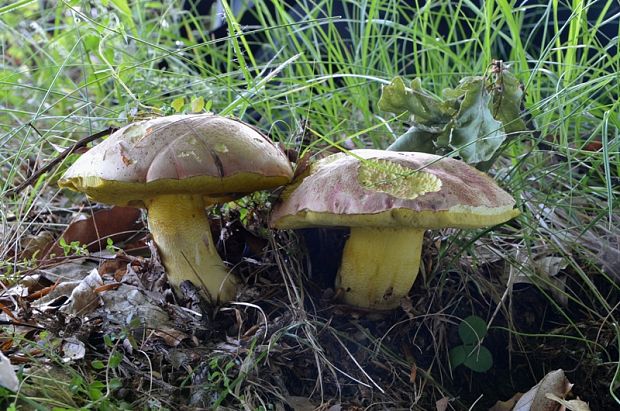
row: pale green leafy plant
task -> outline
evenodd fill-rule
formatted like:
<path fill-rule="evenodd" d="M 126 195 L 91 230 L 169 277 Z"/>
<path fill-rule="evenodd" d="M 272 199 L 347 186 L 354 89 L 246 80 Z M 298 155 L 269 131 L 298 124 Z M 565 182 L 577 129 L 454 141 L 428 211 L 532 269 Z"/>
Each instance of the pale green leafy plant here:
<path fill-rule="evenodd" d="M 523 103 L 523 93 L 521 83 L 499 62 L 493 62 L 488 76 L 471 76 L 463 78 L 456 88 L 447 88 L 443 90 L 443 98 L 439 98 L 423 88 L 420 78 L 415 78 L 408 88 L 400 76 L 393 79 L 390 85 L 384 87 L 378 105 L 381 110 L 401 115 L 408 113 L 411 128 L 387 148 L 396 151 L 418 151 L 439 154 L 459 155 L 466 163 L 481 164 L 485 169 L 489 166 L 488 162 L 492 160 L 506 139 L 508 134 L 526 131 L 526 126 L 521 117 L 521 107 Z"/>

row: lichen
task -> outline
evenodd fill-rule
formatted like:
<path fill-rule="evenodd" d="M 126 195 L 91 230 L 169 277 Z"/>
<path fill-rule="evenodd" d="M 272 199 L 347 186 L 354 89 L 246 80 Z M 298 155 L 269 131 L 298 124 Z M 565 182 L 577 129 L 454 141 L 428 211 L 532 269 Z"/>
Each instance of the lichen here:
<path fill-rule="evenodd" d="M 367 189 L 386 193 L 394 197 L 405 199 L 413 199 L 430 192 L 436 192 L 441 189 L 442 183 L 440 179 L 434 175 L 428 172 L 410 169 L 395 162 L 384 160 L 366 160 L 360 164 L 358 171 L 358 180 L 361 185 Z"/>

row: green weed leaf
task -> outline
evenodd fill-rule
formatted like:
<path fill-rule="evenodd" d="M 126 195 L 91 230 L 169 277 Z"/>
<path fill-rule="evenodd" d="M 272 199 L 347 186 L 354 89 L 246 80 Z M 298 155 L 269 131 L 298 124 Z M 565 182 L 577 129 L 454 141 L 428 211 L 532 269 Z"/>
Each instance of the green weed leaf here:
<path fill-rule="evenodd" d="M 120 364 L 122 362 L 123 356 L 120 352 L 114 352 L 109 358 L 108 365 L 109 363 L 110 368 L 117 368 Z"/>
<path fill-rule="evenodd" d="M 477 163 L 489 160 L 500 146 L 506 137 L 502 127 L 502 123 L 494 119 L 489 106 L 491 95 L 487 91 L 482 77 L 464 79 L 457 89 L 449 90 L 448 94 L 454 102 L 461 100 L 459 111 L 448 128 L 447 133 L 443 133 L 449 147 L 457 151 L 462 159 L 468 163 Z"/>
<path fill-rule="evenodd" d="M 493 365 L 493 360 L 491 352 L 484 346 L 480 346 L 473 349 L 472 350 L 470 355 L 468 356 L 463 365 L 464 365 L 473 371 L 481 373 L 488 371 Z"/>
<path fill-rule="evenodd" d="M 113 347 L 114 343 L 112 339 L 112 336 L 108 334 L 105 334 L 103 337 L 104 342 L 106 346 L 110 348 Z"/>
<path fill-rule="evenodd" d="M 486 335 L 488 331 L 486 323 L 483 319 L 477 316 L 473 315 L 464 319 L 459 325 L 458 332 L 461 339 L 464 344 L 472 345 L 476 344 L 483 339 Z"/>
<path fill-rule="evenodd" d="M 105 364 L 102 361 L 98 360 L 94 360 L 91 363 L 91 367 L 92 365 L 93 369 L 100 370 L 105 368 Z"/>
<path fill-rule="evenodd" d="M 434 141 L 440 133 L 440 131 L 434 131 L 434 130 L 419 124 L 413 126 L 405 133 L 398 138 L 393 144 L 388 147 L 388 150 L 393 151 L 409 151 L 431 153 L 435 153 L 436 149 Z"/>
<path fill-rule="evenodd" d="M 121 388 L 123 385 L 123 381 L 119 378 L 111 378 L 109 382 L 109 387 L 111 390 L 115 390 Z"/>
<path fill-rule="evenodd" d="M 103 391 L 106 388 L 104 383 L 103 383 L 99 381 L 94 381 L 89 384 L 87 389 L 90 399 L 95 401 L 100 399 L 104 396 Z"/>
<path fill-rule="evenodd" d="M 406 89 L 404 81 L 399 77 L 395 77 L 390 85 L 384 87 L 378 105 L 379 109 L 401 115 L 406 112 L 411 113 L 413 120 L 417 122 L 446 122 L 450 117 L 450 112 L 443 107 L 441 100 L 424 89 L 421 84 L 421 80 L 418 77 L 411 82 L 410 89 Z"/>
<path fill-rule="evenodd" d="M 171 106 L 175 111 L 176 113 L 180 113 L 185 105 L 185 100 L 183 97 L 179 97 L 172 101 Z"/>
<path fill-rule="evenodd" d="M 469 345 L 463 345 L 452 348 L 449 352 L 450 363 L 452 370 L 462 364 L 473 371 L 481 373 L 488 371 L 492 367 L 493 361 L 491 352 L 485 346 Z"/>
<path fill-rule="evenodd" d="M 521 115 L 521 108 L 524 96 L 522 85 L 516 77 L 508 70 L 503 70 L 497 76 L 494 87 L 492 91 L 492 107 L 493 117 L 501 122 L 503 125 L 505 133 L 509 135 L 515 133 L 526 131 L 527 127 L 524 120 Z"/>
<path fill-rule="evenodd" d="M 196 97 L 198 98 L 194 98 L 191 102 L 191 110 L 193 113 L 197 113 L 201 112 L 204 108 L 205 104 L 204 98 L 202 97 Z"/>

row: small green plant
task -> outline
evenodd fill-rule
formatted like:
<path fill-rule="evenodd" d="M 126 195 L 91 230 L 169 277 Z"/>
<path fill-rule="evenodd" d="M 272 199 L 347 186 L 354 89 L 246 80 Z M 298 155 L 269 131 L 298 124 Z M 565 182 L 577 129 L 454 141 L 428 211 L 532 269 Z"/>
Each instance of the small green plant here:
<path fill-rule="evenodd" d="M 120 248 L 115 246 L 113 241 L 111 238 L 107 238 L 106 241 L 106 250 L 110 252 L 111 253 L 116 253 L 119 249 Z"/>
<path fill-rule="evenodd" d="M 463 344 L 452 348 L 449 352 L 449 356 L 451 368 L 454 369 L 460 365 L 463 365 L 473 371 L 482 373 L 487 371 L 491 368 L 493 361 L 491 352 L 485 347 L 479 344 L 486 335 L 488 330 L 486 323 L 482 318 L 473 315 L 464 319 L 459 325 L 458 332 Z"/>
<path fill-rule="evenodd" d="M 246 358 L 225 356 L 223 355 L 214 356 L 209 359 L 206 371 L 206 380 L 202 384 L 202 388 L 207 395 L 212 399 L 209 409 L 218 409 L 222 404 L 233 403 L 241 404 L 243 408 L 248 409 L 247 398 L 245 398 L 243 393 L 242 388 L 247 382 L 248 376 L 261 366 L 267 357 L 267 351 L 256 351 L 257 339 L 253 339 L 249 344 Z"/>
<path fill-rule="evenodd" d="M 5 281 L 10 278 L 14 275 L 14 271 L 13 264 L 10 263 L 10 261 L 0 260 L 0 280 L 1 278 L 4 282 Z"/>
<path fill-rule="evenodd" d="M 189 106 L 187 105 L 184 97 L 179 97 L 175 99 L 170 103 L 170 107 L 174 110 L 174 113 L 180 113 L 187 112 L 194 113 L 207 112 L 211 111 L 213 104 L 213 100 L 206 100 L 201 96 L 196 97 L 190 97 L 190 102 Z"/>
<path fill-rule="evenodd" d="M 63 250 L 65 256 L 73 255 L 80 256 L 88 255 L 89 253 L 85 245 L 81 245 L 79 241 L 73 241 L 68 244 L 62 236 L 59 240 L 59 245 Z"/>

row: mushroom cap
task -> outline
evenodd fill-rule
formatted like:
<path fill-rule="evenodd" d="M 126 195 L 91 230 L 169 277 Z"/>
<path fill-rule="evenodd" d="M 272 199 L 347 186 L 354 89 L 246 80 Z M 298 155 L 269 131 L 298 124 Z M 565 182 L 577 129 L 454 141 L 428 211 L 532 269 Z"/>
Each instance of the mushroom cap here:
<path fill-rule="evenodd" d="M 519 211 L 514 208 L 515 200 L 487 175 L 459 160 L 423 153 L 359 149 L 332 155 L 318 161 L 309 167 L 284 190 L 281 200 L 274 208 L 271 219 L 272 226 L 285 229 L 326 226 L 381 227 L 443 228 L 447 227 L 472 228 L 497 225 L 518 215 Z"/>
<path fill-rule="evenodd" d="M 210 114 L 193 115 L 175 115 L 136 122 L 119 129 L 107 139 L 84 154 L 66 171 L 59 181 L 59 186 L 86 193 L 92 200 L 105 203 L 144 207 L 144 200 L 163 194 L 204 194 L 206 202 L 213 203 L 232 200 L 250 192 L 274 187 L 288 183 L 292 178 L 291 166 L 285 154 L 267 137 L 252 127 L 238 120 Z"/>

